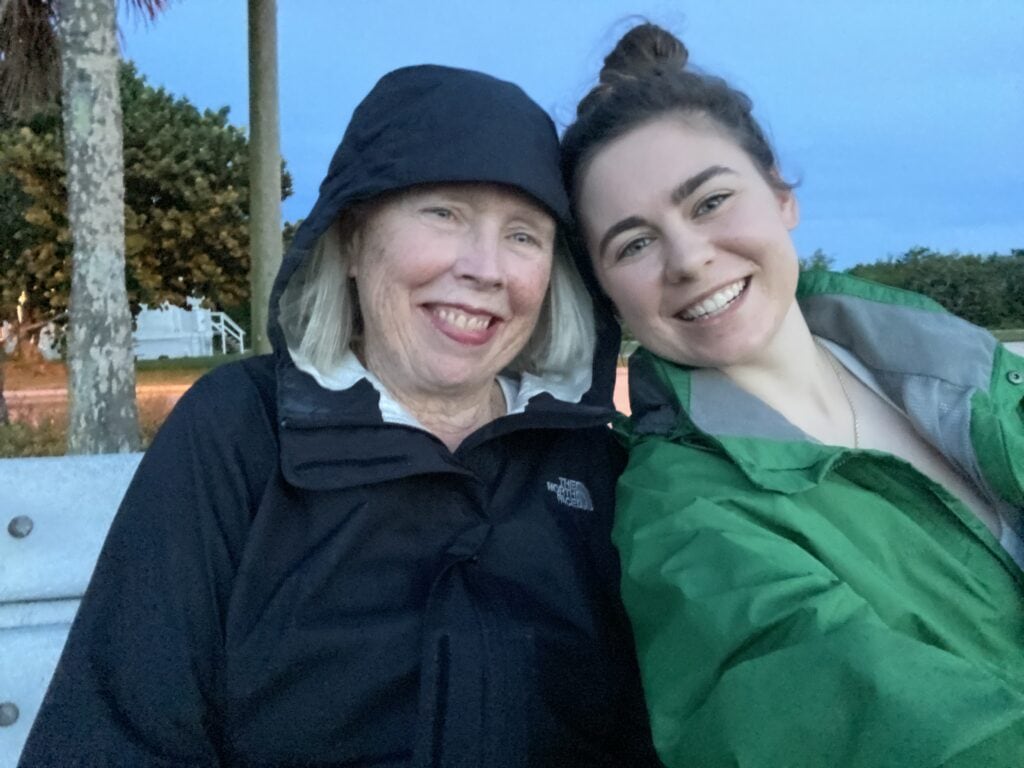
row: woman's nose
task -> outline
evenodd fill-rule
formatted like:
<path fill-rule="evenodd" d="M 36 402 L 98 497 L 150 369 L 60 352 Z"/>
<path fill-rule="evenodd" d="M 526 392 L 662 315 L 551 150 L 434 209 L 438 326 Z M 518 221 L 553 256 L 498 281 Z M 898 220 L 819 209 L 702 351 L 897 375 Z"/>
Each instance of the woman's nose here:
<path fill-rule="evenodd" d="M 700 272 L 714 260 L 715 249 L 712 243 L 702 233 L 681 229 L 666 236 L 663 254 L 663 265 L 664 277 L 667 282 L 675 283 L 693 279 L 699 276 Z"/>
<path fill-rule="evenodd" d="M 498 234 L 484 230 L 476 231 L 467 233 L 460 244 L 458 255 L 454 266 L 456 277 L 472 282 L 486 288 L 499 287 L 505 283 L 505 277 L 501 249 L 501 241 Z"/>

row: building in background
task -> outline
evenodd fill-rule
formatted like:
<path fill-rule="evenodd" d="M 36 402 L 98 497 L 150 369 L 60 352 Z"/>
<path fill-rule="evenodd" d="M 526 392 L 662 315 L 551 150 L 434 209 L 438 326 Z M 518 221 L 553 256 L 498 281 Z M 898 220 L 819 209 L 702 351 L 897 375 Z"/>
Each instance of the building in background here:
<path fill-rule="evenodd" d="M 246 348 L 245 331 L 225 313 L 203 308 L 199 299 L 189 298 L 189 309 L 166 304 L 156 308 L 143 307 L 136 318 L 133 334 L 135 358 L 144 360 L 164 358 L 198 357 L 230 352 L 244 352 Z M 44 359 L 57 360 L 62 357 L 52 323 L 39 330 L 38 348 Z M 9 324 L 5 322 L 0 330 L 0 343 L 5 343 L 8 352 L 13 352 L 14 339 Z"/>

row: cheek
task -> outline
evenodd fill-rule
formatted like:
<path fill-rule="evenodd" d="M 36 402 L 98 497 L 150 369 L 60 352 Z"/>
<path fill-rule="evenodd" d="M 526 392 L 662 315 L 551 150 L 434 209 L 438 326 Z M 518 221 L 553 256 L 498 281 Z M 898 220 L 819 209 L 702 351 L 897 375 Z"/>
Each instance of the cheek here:
<path fill-rule="evenodd" d="M 510 284 L 510 294 L 518 309 L 522 314 L 533 315 L 539 313 L 548 289 L 551 273 L 551 264 L 537 264 L 522 268 Z"/>
<path fill-rule="evenodd" d="M 380 272 L 375 269 L 362 269 L 355 279 L 356 287 L 364 316 L 372 316 L 380 313 L 381 308 L 389 302 L 388 295 L 389 284 L 385 281 L 380 279 Z"/>
<path fill-rule="evenodd" d="M 598 272 L 599 282 L 623 319 L 642 318 L 654 311 L 653 305 L 656 301 L 655 289 L 639 269 L 619 269 L 610 273 L 606 271 Z"/>
<path fill-rule="evenodd" d="M 795 294 L 799 276 L 799 261 L 794 249 L 781 248 L 774 253 L 772 267 L 777 276 L 777 281 L 781 290 Z"/>

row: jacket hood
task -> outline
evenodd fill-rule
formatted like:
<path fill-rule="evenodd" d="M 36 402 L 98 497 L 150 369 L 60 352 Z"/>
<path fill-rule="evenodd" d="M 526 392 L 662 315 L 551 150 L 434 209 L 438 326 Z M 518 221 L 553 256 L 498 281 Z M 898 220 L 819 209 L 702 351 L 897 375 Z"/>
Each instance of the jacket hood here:
<path fill-rule="evenodd" d="M 496 183 L 517 188 L 545 206 L 567 234 L 571 229 L 570 205 L 560 175 L 558 138 L 552 119 L 516 85 L 478 72 L 434 65 L 401 68 L 383 76 L 355 110 L 319 190 L 319 197 L 297 232 L 286 253 L 271 293 L 268 330 L 281 368 L 293 368 L 282 326 L 280 300 L 291 280 L 313 254 L 318 241 L 348 207 L 384 194 L 420 184 L 472 182 Z M 593 379 L 584 401 L 588 405 L 610 406 L 614 380 L 614 361 L 618 351 L 619 329 L 599 293 L 594 296 L 598 341 L 593 360 Z M 581 362 L 588 356 L 581 350 Z"/>

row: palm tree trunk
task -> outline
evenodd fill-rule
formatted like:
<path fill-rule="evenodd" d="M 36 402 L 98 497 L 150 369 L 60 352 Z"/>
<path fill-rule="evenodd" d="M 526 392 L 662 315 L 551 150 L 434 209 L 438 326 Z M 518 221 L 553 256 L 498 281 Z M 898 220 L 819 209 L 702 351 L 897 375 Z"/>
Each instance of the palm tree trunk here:
<path fill-rule="evenodd" d="M 119 58 L 116 34 L 116 0 L 61 0 L 58 32 L 61 44 L 63 116 L 70 226 L 74 240 L 69 318 L 68 366 L 69 376 L 69 453 L 101 453 L 137 450 L 140 444 L 137 411 L 131 321 L 125 283 L 123 153 L 122 124 L 118 76 Z"/>
<path fill-rule="evenodd" d="M 281 203 L 281 162 L 279 137 L 276 11 L 276 0 L 248 0 L 250 123 L 249 159 L 251 286 L 252 348 L 257 354 L 271 351 L 267 328 L 269 296 L 282 256 Z"/>

